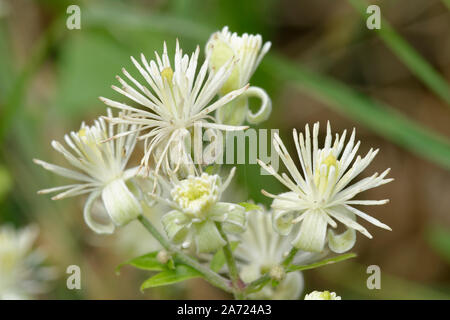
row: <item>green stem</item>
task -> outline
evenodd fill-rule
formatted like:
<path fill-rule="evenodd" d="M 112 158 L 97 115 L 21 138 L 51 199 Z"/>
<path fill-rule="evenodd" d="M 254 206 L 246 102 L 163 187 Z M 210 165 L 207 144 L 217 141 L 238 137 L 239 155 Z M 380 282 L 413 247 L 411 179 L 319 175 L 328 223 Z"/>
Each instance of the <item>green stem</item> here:
<path fill-rule="evenodd" d="M 293 246 L 289 253 L 283 261 L 281 265 L 282 267 L 287 268 L 292 261 L 298 251 L 298 249 L 294 247 Z"/>
<path fill-rule="evenodd" d="M 233 286 L 236 290 L 235 294 L 235 298 L 241 300 L 245 298 L 242 292 L 240 284 L 241 280 L 240 279 L 238 270 L 228 238 L 225 232 L 223 231 L 221 223 L 216 222 L 216 226 L 219 232 L 222 237 L 226 242 L 226 244 L 223 248 L 225 258 L 228 268 L 230 276 Z"/>
<path fill-rule="evenodd" d="M 271 278 L 269 274 L 265 273 L 259 278 L 250 283 L 245 290 L 247 294 L 248 293 L 258 291 L 264 287 L 270 280 Z M 294 247 L 292 247 L 292 248 L 281 264 L 281 266 L 285 269 L 288 267 L 294 258 L 298 251 L 298 249 Z"/>
<path fill-rule="evenodd" d="M 213 285 L 229 293 L 235 294 L 235 289 L 230 286 L 229 280 L 223 277 L 202 265 L 194 259 L 185 254 L 179 250 L 168 241 L 152 224 L 147 218 L 141 215 L 137 218 L 142 224 L 157 241 L 163 246 L 165 250 L 175 253 L 176 256 L 179 260 L 200 272 L 207 281 Z"/>
<path fill-rule="evenodd" d="M 270 275 L 267 273 L 255 280 L 248 284 L 245 291 L 247 294 L 251 293 L 256 292 L 262 289 L 271 279 Z"/>

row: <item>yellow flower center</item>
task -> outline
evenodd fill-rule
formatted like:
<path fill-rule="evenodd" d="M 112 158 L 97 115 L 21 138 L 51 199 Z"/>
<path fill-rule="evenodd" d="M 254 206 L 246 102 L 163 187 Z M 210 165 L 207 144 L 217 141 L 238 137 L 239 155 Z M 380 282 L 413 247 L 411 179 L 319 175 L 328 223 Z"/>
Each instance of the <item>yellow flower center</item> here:
<path fill-rule="evenodd" d="M 86 130 L 85 128 L 81 128 L 78 132 L 78 136 L 81 138 L 85 138 L 86 136 Z"/>
<path fill-rule="evenodd" d="M 331 293 L 329 291 L 325 291 L 321 293 L 321 297 L 325 300 L 331 300 L 332 296 L 331 298 Z"/>
<path fill-rule="evenodd" d="M 338 171 L 338 162 L 336 158 L 333 154 L 330 153 L 327 157 L 320 162 L 314 173 L 314 181 L 315 185 L 319 188 L 320 191 L 324 191 L 326 189 L 331 168 L 334 167 L 334 173 L 337 177 Z M 326 171 L 324 175 L 322 171 L 323 165 L 327 166 L 326 167 Z M 322 179 L 325 178 L 324 180 Z"/>
<path fill-rule="evenodd" d="M 171 67 L 166 67 L 161 71 L 161 75 L 163 79 L 166 79 L 169 84 L 172 84 L 173 74 L 174 73 Z"/>
<path fill-rule="evenodd" d="M 201 177 L 195 177 L 191 176 L 181 182 L 172 189 L 172 197 L 185 212 L 196 216 L 200 216 L 213 204 L 218 200 L 219 189 L 218 180 L 218 176 L 213 176 L 203 173 Z"/>
<path fill-rule="evenodd" d="M 332 154 L 328 155 L 322 163 L 323 164 L 327 165 L 328 169 L 331 166 L 335 166 L 336 168 L 337 162 L 336 156 L 335 158 Z"/>

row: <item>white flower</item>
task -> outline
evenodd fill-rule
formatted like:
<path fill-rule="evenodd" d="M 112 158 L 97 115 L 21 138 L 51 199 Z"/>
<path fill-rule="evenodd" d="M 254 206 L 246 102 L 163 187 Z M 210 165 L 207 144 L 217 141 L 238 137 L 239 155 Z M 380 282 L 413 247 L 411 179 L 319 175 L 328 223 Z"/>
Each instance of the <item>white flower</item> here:
<path fill-rule="evenodd" d="M 237 57 L 238 61 L 228 79 L 221 88 L 220 93 L 224 95 L 247 84 L 264 56 L 270 49 L 271 43 L 267 42 L 263 45 L 262 37 L 259 35 L 250 35 L 245 33 L 241 36 L 230 32 L 226 26 L 222 30 L 212 34 L 206 46 L 206 54 L 209 61 L 210 67 L 213 72 L 221 67 L 232 57 Z M 269 116 L 271 111 L 271 100 L 265 91 L 261 88 L 252 86 L 242 95 L 222 108 L 217 110 L 217 116 L 220 122 L 235 125 L 241 125 L 246 119 L 250 123 L 256 124 L 266 120 Z M 261 99 L 261 105 L 256 113 L 252 113 L 248 106 L 248 98 L 253 96 Z"/>
<path fill-rule="evenodd" d="M 63 155 L 76 170 L 66 168 L 35 159 L 34 162 L 48 170 L 65 177 L 79 181 L 77 183 L 48 189 L 40 190 L 39 194 L 61 192 L 51 199 L 56 200 L 88 193 L 90 194 L 85 204 L 84 211 L 84 218 L 88 226 L 97 233 L 112 233 L 116 226 L 121 226 L 126 224 L 137 217 L 142 211 L 140 203 L 132 193 L 125 182 L 135 175 L 136 169 L 125 170 L 127 163 L 136 143 L 136 133 L 124 136 L 124 132 L 136 132 L 138 126 L 134 125 L 118 124 L 116 134 L 112 124 L 106 125 L 104 119 L 98 118 L 93 126 L 87 126 L 83 123 L 79 131 L 65 135 L 65 140 L 70 149 L 70 151 L 57 141 L 52 141 L 52 147 Z M 107 224 L 103 224 L 94 220 L 92 206 L 100 196 L 111 221 Z M 113 117 L 111 112 L 108 108 L 108 116 Z M 114 139 L 110 138 L 115 135 L 120 137 Z"/>
<path fill-rule="evenodd" d="M 150 88 L 140 83 L 124 69 L 122 69 L 124 75 L 138 89 L 134 88 L 121 78 L 117 77 L 122 87 L 111 86 L 114 90 L 122 94 L 143 107 L 142 109 L 101 97 L 100 98 L 104 103 L 112 107 L 130 111 L 130 114 L 120 117 L 108 119 L 115 123 L 137 124 L 142 125 L 138 130 L 141 134 L 138 140 L 145 140 L 145 153 L 140 164 L 146 167 L 148 173 L 150 169 L 149 164 L 150 156 L 154 157 L 156 164 L 154 173 L 157 174 L 162 166 L 167 171 L 177 171 L 181 164 L 191 164 L 190 151 L 187 141 L 190 137 L 190 131 L 197 123 L 206 128 L 211 128 L 221 130 L 242 130 L 247 127 L 229 126 L 215 123 L 213 118 L 210 114 L 235 98 L 245 91 L 247 87 L 238 88 L 213 103 L 211 102 L 230 75 L 236 60 L 231 59 L 214 74 L 208 73 L 208 61 L 204 62 L 197 74 L 197 62 L 199 54 L 199 47 L 190 57 L 182 53 L 177 40 L 173 70 L 170 62 L 165 42 L 162 57 L 155 53 L 156 61 L 148 61 L 142 53 L 141 58 L 142 66 L 132 56 L 131 60 Z M 129 132 L 134 133 L 134 129 Z"/>
<path fill-rule="evenodd" d="M 336 293 L 334 292 L 324 291 L 322 292 L 318 291 L 314 291 L 305 296 L 304 300 L 341 300 L 341 297 L 336 295 Z"/>
<path fill-rule="evenodd" d="M 270 272 L 279 266 L 292 247 L 290 243 L 294 235 L 285 236 L 281 236 L 273 229 L 272 222 L 272 212 L 268 212 L 256 210 L 253 210 L 247 213 L 247 230 L 236 238 L 241 241 L 235 251 L 235 255 L 237 259 L 240 270 L 240 276 L 244 282 L 249 283 L 257 279 L 265 273 Z M 260 291 L 249 296 L 251 299 L 297 299 L 303 290 L 304 284 L 303 276 L 301 272 L 290 272 L 282 279 L 277 287 L 267 285 Z M 319 254 L 308 252 L 298 252 L 294 258 L 293 263 L 303 265 L 314 261 L 320 258 Z"/>
<path fill-rule="evenodd" d="M 394 179 L 384 179 L 390 169 L 385 170 L 381 175 L 376 173 L 349 186 L 351 181 L 363 171 L 370 163 L 379 151 L 371 149 L 365 157 L 357 156 L 353 161 L 360 144 L 359 140 L 355 146 L 355 129 L 344 149 L 346 130 L 341 137 L 337 134 L 333 143 L 331 129 L 328 122 L 324 147 L 320 149 L 318 143 L 319 123 L 314 123 L 312 143 L 308 124 L 306 127 L 305 137 L 294 129 L 294 139 L 303 174 L 300 173 L 279 136 L 275 134 L 274 143 L 275 149 L 283 161 L 292 178 L 284 173 L 280 175 L 259 160 L 259 164 L 286 186 L 291 191 L 278 195 L 273 195 L 263 190 L 264 194 L 275 199 L 272 204 L 274 211 L 274 228 L 281 234 L 285 235 L 290 233 L 296 223 L 301 223 L 297 236 L 291 243 L 297 248 L 307 251 L 322 251 L 325 245 L 328 225 L 334 228 L 338 225 L 334 219 L 344 224 L 349 229 L 342 234 L 336 236 L 331 229 L 328 233 L 329 246 L 332 251 L 339 253 L 349 250 L 355 243 L 355 229 L 368 237 L 373 238 L 366 229 L 356 222 L 356 215 L 379 227 L 390 230 L 388 226 L 352 206 L 353 205 L 378 205 L 385 204 L 389 200 L 351 200 L 358 194 L 366 190 L 388 183 Z"/>
<path fill-rule="evenodd" d="M 225 241 L 217 228 L 216 223 L 221 223 L 224 232 L 237 233 L 243 232 L 245 227 L 245 209 L 238 205 L 224 202 L 220 202 L 222 193 L 228 185 L 234 173 L 234 168 L 226 180 L 223 184 L 219 175 L 210 175 L 206 173 L 202 173 L 198 176 L 188 176 L 185 180 L 177 181 L 174 176 L 166 188 L 170 188 L 171 200 L 167 200 L 157 195 L 153 195 L 154 198 L 170 206 L 173 210 L 165 214 L 162 218 L 162 223 L 168 237 L 173 243 L 180 244 L 180 242 L 185 249 L 191 245 L 191 239 L 194 240 L 196 249 L 199 253 L 216 251 L 225 245 Z"/>
<path fill-rule="evenodd" d="M 40 266 L 41 262 L 45 258 L 41 252 L 32 249 L 32 247 L 38 233 L 37 227 L 29 227 L 19 230 L 15 230 L 10 226 L 2 226 L 0 229 L 0 300 L 9 299 L 28 299 L 33 298 L 37 295 L 46 291 L 46 281 L 51 280 L 54 276 L 54 270 L 48 267 L 44 267 Z"/>
<path fill-rule="evenodd" d="M 194 217 L 198 217 L 207 212 L 209 208 L 219 200 L 220 192 L 220 177 L 217 175 L 210 175 L 203 173 L 200 177 L 190 176 L 186 179 L 179 182 L 171 191 L 172 198 L 184 212 Z"/>

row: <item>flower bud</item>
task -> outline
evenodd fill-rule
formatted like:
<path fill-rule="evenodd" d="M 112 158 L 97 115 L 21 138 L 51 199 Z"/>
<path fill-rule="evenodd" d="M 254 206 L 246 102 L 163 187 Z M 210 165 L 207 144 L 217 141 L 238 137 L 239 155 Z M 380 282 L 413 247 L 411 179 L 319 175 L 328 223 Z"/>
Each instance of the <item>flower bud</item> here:
<path fill-rule="evenodd" d="M 165 264 L 168 262 L 171 257 L 169 253 L 165 250 L 160 250 L 157 255 L 157 259 L 160 263 Z"/>
<path fill-rule="evenodd" d="M 279 265 L 278 265 L 271 267 L 269 274 L 272 279 L 278 281 L 278 282 L 284 279 L 286 275 L 285 271 L 283 267 Z"/>

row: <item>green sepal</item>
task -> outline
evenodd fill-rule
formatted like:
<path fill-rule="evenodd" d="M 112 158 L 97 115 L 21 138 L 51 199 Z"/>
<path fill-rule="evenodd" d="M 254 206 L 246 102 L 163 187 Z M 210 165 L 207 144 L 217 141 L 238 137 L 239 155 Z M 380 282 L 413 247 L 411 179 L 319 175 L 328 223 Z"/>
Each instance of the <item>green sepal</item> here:
<path fill-rule="evenodd" d="M 237 203 L 241 206 L 244 207 L 244 208 L 246 212 L 255 210 L 258 211 L 263 211 L 261 207 L 253 203 L 245 202 L 244 202 Z"/>

